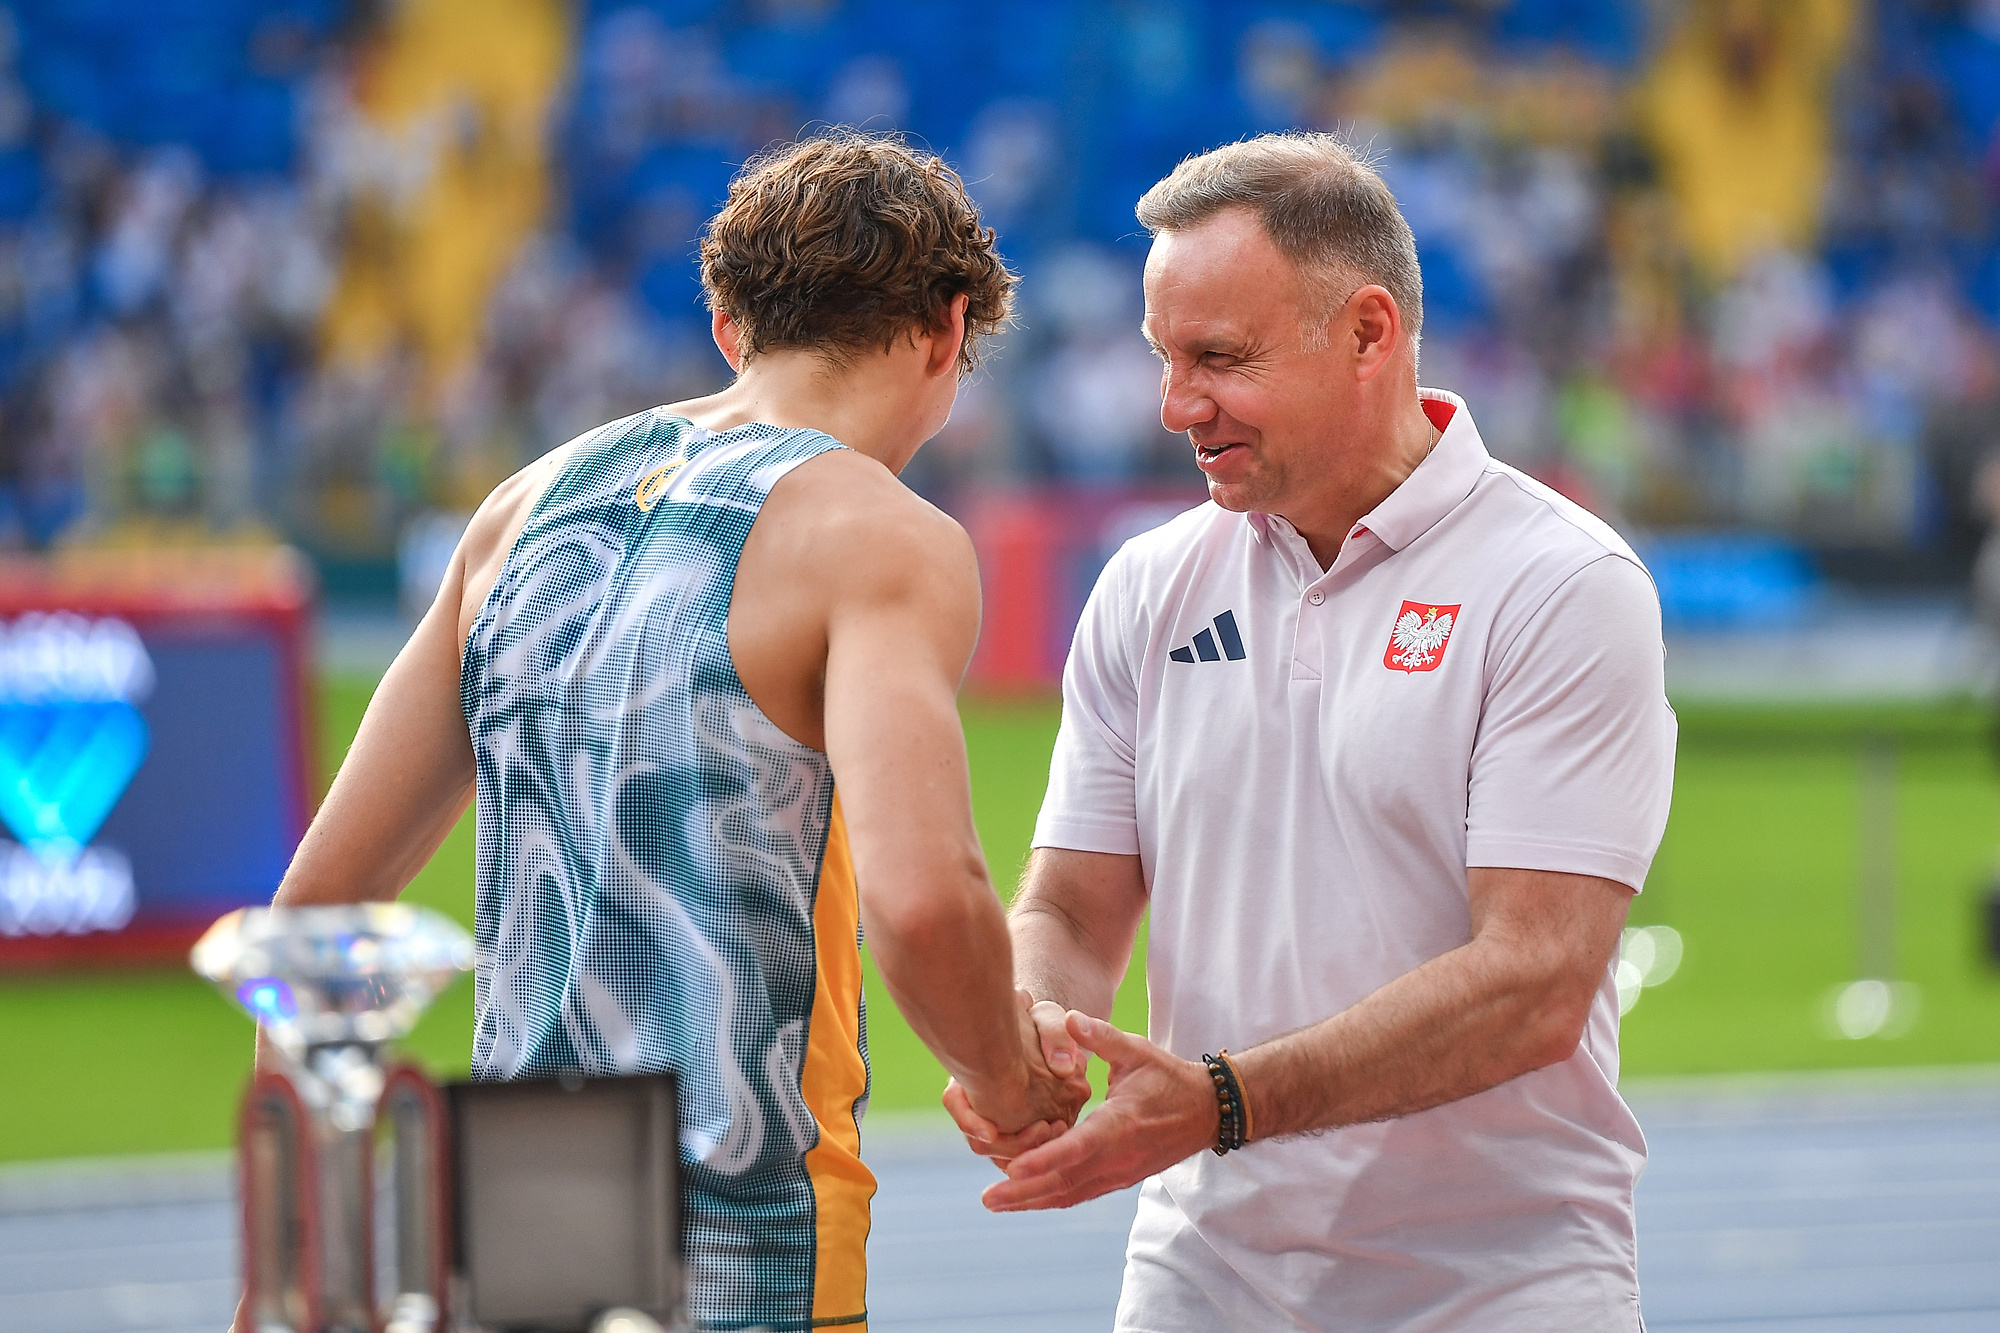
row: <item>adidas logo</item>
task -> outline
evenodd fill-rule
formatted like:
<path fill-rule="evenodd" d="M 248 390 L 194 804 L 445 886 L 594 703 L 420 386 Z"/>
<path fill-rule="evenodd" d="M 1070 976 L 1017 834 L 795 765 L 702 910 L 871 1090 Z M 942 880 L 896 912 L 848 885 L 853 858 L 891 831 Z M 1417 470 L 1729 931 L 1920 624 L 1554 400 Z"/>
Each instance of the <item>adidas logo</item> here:
<path fill-rule="evenodd" d="M 1168 656 L 1173 661 L 1192 664 L 1197 661 L 1210 662 L 1223 660 L 1238 661 L 1245 659 L 1246 654 L 1232 611 L 1226 610 L 1213 619 L 1214 633 L 1205 628 L 1194 635 L 1191 646 L 1173 649 Z"/>

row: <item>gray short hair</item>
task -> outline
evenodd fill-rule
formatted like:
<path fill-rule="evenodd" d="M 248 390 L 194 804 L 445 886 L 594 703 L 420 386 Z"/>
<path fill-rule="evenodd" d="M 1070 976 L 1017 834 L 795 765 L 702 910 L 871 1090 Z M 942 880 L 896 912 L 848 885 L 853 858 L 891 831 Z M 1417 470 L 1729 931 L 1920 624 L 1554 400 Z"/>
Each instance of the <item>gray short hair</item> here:
<path fill-rule="evenodd" d="M 1393 196 L 1372 162 L 1338 135 L 1318 131 L 1260 135 L 1186 159 L 1142 196 L 1135 213 L 1151 234 L 1189 229 L 1234 206 L 1254 212 L 1275 247 L 1303 269 L 1334 273 L 1346 284 L 1329 302 L 1328 314 L 1361 285 L 1376 283 L 1391 293 L 1399 309 L 1415 355 L 1422 328 L 1422 278 L 1413 235 Z"/>

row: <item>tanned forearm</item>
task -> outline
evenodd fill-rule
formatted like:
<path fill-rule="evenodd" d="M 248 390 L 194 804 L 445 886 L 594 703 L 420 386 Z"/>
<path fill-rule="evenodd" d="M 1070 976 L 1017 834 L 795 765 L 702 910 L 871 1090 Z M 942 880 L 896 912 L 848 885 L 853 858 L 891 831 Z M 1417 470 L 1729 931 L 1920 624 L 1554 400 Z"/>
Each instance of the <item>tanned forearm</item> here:
<path fill-rule="evenodd" d="M 1073 924 L 1061 912 L 1041 903 L 1015 907 L 1008 919 L 1016 956 L 1015 983 L 1038 1000 L 1050 1000 L 1069 1010 L 1077 1011 L 1108 1018 L 1117 986 L 1113 968 L 1093 954 L 1080 937 Z"/>
<path fill-rule="evenodd" d="M 1393 981 L 1351 1008 L 1318 1024 L 1259 1045 L 1233 1056 L 1253 1107 L 1255 1137 L 1264 1139 L 1395 1117 L 1457 1100 L 1568 1056 L 1577 1043 L 1572 1029 L 1551 1033 L 1559 1007 L 1544 987 L 1508 987 L 1476 943 L 1448 953 Z"/>
<path fill-rule="evenodd" d="M 1137 858 L 1041 848 L 1031 856 L 1008 920 L 1014 943 L 1016 983 L 1039 1001 L 1052 1001 L 1063 1007 L 1108 1019 L 1118 986 L 1130 961 L 1139 921 L 1145 909 L 1145 893 Z"/>
<path fill-rule="evenodd" d="M 1251 1142 L 1413 1113 L 1473 1094 L 1574 1053 L 1624 920 L 1631 890 L 1608 880 L 1535 871 L 1478 868 L 1467 874 L 1472 940 L 1378 989 L 1342 1013 L 1300 1031 L 1232 1053 L 1247 1101 Z M 1066 1040 L 1107 1060 L 1111 1087 L 1103 1107 L 1067 1135 L 1030 1147 L 969 1135 L 978 1150 L 1007 1163 L 1008 1178 L 983 1192 L 986 1207 L 1003 1211 L 1066 1207 L 1127 1187 L 1217 1143 L 1219 1109 L 1210 1075 L 1200 1062 L 1120 1031 L 1102 1019 L 1069 1012 L 1060 1038 L 1043 1028 L 1045 1044 Z"/>
<path fill-rule="evenodd" d="M 1028 1080 L 1010 971 L 1011 953 L 1006 927 L 982 868 L 949 889 L 933 881 L 927 894 L 903 899 L 910 905 L 890 912 L 880 900 L 863 905 L 869 949 L 900 1012 L 952 1076 L 991 1101 L 997 1093 L 1004 1102 L 1020 1096 Z"/>
<path fill-rule="evenodd" d="M 1621 929 L 1630 892 L 1610 882 L 1562 877 L 1603 887 L 1575 912 L 1572 899 L 1542 903 L 1525 912 L 1517 899 L 1506 919 L 1489 923 L 1470 943 L 1435 958 L 1324 1021 L 1233 1055 L 1251 1106 L 1255 1138 L 1273 1138 L 1406 1115 L 1463 1098 L 1569 1057 L 1576 1049 L 1596 991 Z M 1523 871 L 1475 871 L 1503 890 L 1522 884 Z"/>
<path fill-rule="evenodd" d="M 457 700 L 458 658 L 449 620 L 434 607 L 388 671 L 370 703 L 358 733 L 326 799 L 302 841 L 273 901 L 278 906 L 302 906 L 393 899 L 425 865 L 472 800 L 476 766 Z"/>
<path fill-rule="evenodd" d="M 855 612 L 838 625 L 829 650 L 825 694 L 826 739 L 850 843 L 866 937 L 891 995 L 920 1038 L 986 1113 L 1015 1127 L 1040 1118 L 1029 1098 L 1030 1073 L 1022 1031 L 1025 1019 L 1013 989 L 1011 951 L 1000 902 L 991 885 L 972 819 L 969 774 L 955 701 L 956 674 L 971 648 L 977 622 L 964 624 L 961 637 L 926 659 L 920 650 L 941 617 L 891 614 L 907 608 L 896 602 L 872 617 Z M 964 596 L 969 599 L 975 575 L 967 572 Z"/>
<path fill-rule="evenodd" d="M 1015 1106 L 1027 1081 L 1008 937 L 1001 905 L 991 885 L 972 820 L 968 769 L 950 682 L 933 676 L 860 669 L 844 654 L 836 654 L 829 689 L 827 733 L 857 878 L 866 938 L 892 996 L 920 1038 L 954 1077 L 996 1106 Z M 882 633 L 871 641 L 896 645 L 897 637 Z"/>

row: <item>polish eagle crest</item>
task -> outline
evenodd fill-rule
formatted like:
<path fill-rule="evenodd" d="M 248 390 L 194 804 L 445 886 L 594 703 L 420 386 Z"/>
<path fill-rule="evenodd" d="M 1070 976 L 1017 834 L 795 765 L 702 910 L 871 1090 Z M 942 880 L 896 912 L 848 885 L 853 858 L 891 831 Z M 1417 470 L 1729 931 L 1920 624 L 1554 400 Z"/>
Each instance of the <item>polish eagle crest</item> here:
<path fill-rule="evenodd" d="M 1457 620 L 1460 606 L 1404 601 L 1394 623 L 1384 659 L 1384 666 L 1409 673 L 1433 670 L 1440 662 Z"/>

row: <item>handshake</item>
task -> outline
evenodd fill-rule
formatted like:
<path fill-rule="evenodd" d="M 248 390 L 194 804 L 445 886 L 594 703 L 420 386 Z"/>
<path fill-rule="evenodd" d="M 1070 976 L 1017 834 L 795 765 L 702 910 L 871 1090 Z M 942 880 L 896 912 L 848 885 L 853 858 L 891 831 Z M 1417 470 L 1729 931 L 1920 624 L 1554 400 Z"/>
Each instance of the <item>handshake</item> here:
<path fill-rule="evenodd" d="M 969 1086 L 954 1078 L 944 1090 L 943 1103 L 974 1152 L 993 1160 L 1007 1176 L 984 1191 L 981 1199 L 991 1211 L 1013 1211 L 1067 1207 L 1130 1186 L 1216 1142 L 1219 1109 L 1206 1069 L 1091 1016 L 1019 992 L 1019 1025 L 1026 1076 L 998 1086 Z M 1081 1125 L 1078 1116 L 1092 1094 L 1086 1066 L 1091 1053 L 1106 1059 L 1110 1083 L 1105 1102 Z"/>

